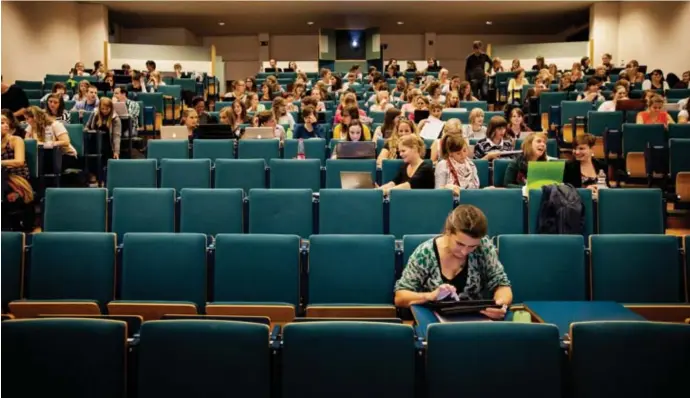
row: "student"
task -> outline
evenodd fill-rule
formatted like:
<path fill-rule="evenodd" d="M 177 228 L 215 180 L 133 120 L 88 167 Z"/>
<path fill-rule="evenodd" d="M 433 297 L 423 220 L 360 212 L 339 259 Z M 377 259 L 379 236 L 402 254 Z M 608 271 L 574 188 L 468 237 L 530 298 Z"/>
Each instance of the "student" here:
<path fill-rule="evenodd" d="M 678 124 L 688 124 L 689 122 L 689 114 L 690 108 L 689 104 L 690 100 L 690 97 L 689 97 L 678 102 L 680 108 L 680 112 L 679 112 L 677 117 L 678 119 Z"/>
<path fill-rule="evenodd" d="M 395 125 L 396 120 L 401 114 L 400 110 L 394 107 L 387 110 L 384 115 L 384 120 L 383 124 L 377 127 L 374 133 L 372 140 L 375 141 L 379 139 L 388 139 L 392 135 Z"/>
<path fill-rule="evenodd" d="M 504 307 L 499 309 L 491 308 L 481 311 L 486 316 L 493 319 L 504 319 L 508 305 L 512 303 L 513 297 L 510 282 L 498 257 L 497 251 L 488 235 L 488 221 L 480 209 L 471 205 L 459 205 L 449 214 L 441 235 L 430 239 L 417 247 L 410 257 L 400 279 L 394 285 L 395 296 L 394 300 L 396 307 L 409 307 L 413 305 L 442 300 L 447 297 L 475 300 L 484 299 L 483 293 L 488 292 L 495 303 Z"/>
<path fill-rule="evenodd" d="M 408 119 L 413 122 L 415 121 L 414 111 L 419 110 L 428 110 L 431 103 L 429 99 L 428 98 L 421 95 L 417 97 L 416 97 L 413 110 L 408 116 Z"/>
<path fill-rule="evenodd" d="M 537 64 L 533 65 L 532 70 L 536 71 L 540 71 L 542 69 L 546 68 L 546 65 L 545 60 L 543 56 L 539 56 L 537 57 L 536 58 L 536 63 Z"/>
<path fill-rule="evenodd" d="M 586 91 L 579 94 L 576 101 L 584 101 L 594 103 L 592 104 L 605 102 L 605 98 L 600 94 L 600 81 L 595 78 L 590 78 L 587 83 Z"/>
<path fill-rule="evenodd" d="M 465 139 L 482 139 L 486 137 L 486 133 L 487 131 L 486 126 L 483 125 L 484 121 L 484 111 L 479 108 L 473 108 L 469 115 L 470 124 L 463 126 L 463 135 Z"/>
<path fill-rule="evenodd" d="M 29 181 L 30 174 L 25 157 L 25 144 L 22 138 L 13 134 L 13 129 L 10 125 L 10 119 L 3 114 L 1 118 L 2 142 L 1 146 L 2 150 L 2 225 L 3 229 L 21 230 L 25 232 L 32 232 L 34 221 L 34 200 L 33 189 Z M 18 212 L 20 216 L 15 224 L 10 222 L 10 213 Z M 10 118 L 14 116 L 8 111 Z"/>
<path fill-rule="evenodd" d="M 517 69 L 521 68 L 520 60 L 518 59 L 513 59 L 511 64 L 511 68 L 510 70 L 511 72 L 515 72 Z"/>
<path fill-rule="evenodd" d="M 601 104 L 598 109 L 599 112 L 612 112 L 616 110 L 616 103 L 619 101 L 628 99 L 628 92 L 625 85 L 617 83 L 614 87 L 613 99 L 609 101 L 606 101 Z"/>
<path fill-rule="evenodd" d="M 478 101 L 478 99 L 472 95 L 471 86 L 469 82 L 465 81 L 459 83 L 458 90 L 458 94 L 460 98 L 461 101 L 471 102 L 474 101 Z"/>
<path fill-rule="evenodd" d="M 283 124 L 289 125 L 289 129 L 294 130 L 295 121 L 293 115 L 287 111 L 287 105 L 285 99 L 281 97 L 277 97 L 273 100 L 272 109 L 273 113 L 277 123 L 282 125 Z"/>
<path fill-rule="evenodd" d="M 326 111 L 325 103 L 321 100 L 326 97 L 323 90 L 320 89 L 320 87 L 315 87 L 310 91 L 310 96 L 315 100 L 317 104 L 315 108 L 316 112 L 322 112 Z M 356 103 L 356 98 L 355 100 L 355 105 Z"/>
<path fill-rule="evenodd" d="M 255 77 L 251 76 L 250 76 L 246 78 L 245 83 L 245 89 L 248 94 L 250 92 L 257 93 L 258 87 L 257 89 L 256 81 Z"/>
<path fill-rule="evenodd" d="M 237 120 L 236 116 L 231 107 L 224 107 L 219 111 L 220 124 L 232 126 L 232 132 L 235 138 L 240 138 L 245 130 L 240 126 L 242 125 L 241 121 Z"/>
<path fill-rule="evenodd" d="M 294 130 L 293 135 L 293 139 L 323 138 L 323 134 L 320 127 L 317 123 L 317 119 L 315 109 L 311 106 L 307 106 L 302 109 L 301 115 L 302 113 L 303 124 L 298 124 Z"/>
<path fill-rule="evenodd" d="M 501 152 L 513 150 L 514 142 L 510 140 L 505 139 L 508 125 L 505 119 L 500 116 L 495 116 L 490 119 L 488 130 L 486 132 L 486 137 L 478 141 L 474 148 L 474 159 L 482 159 L 491 161 L 501 156 Z"/>
<path fill-rule="evenodd" d="M 226 93 L 223 97 L 225 101 L 238 99 L 241 101 L 245 101 L 246 83 L 242 80 L 235 80 L 233 83 L 233 91 Z"/>
<path fill-rule="evenodd" d="M 642 84 L 642 90 L 650 90 L 648 89 L 661 90 L 665 91 L 669 90 L 669 84 L 665 81 L 663 73 L 661 69 L 656 69 L 651 72 L 650 79 L 645 80 Z"/>
<path fill-rule="evenodd" d="M 525 185 L 528 171 L 528 163 L 531 161 L 547 161 L 546 148 L 546 144 L 547 138 L 546 134 L 540 132 L 529 134 L 524 141 L 522 147 L 522 153 L 514 160 L 510 163 L 506 169 L 504 182 L 507 188 L 517 188 Z"/>
<path fill-rule="evenodd" d="M 129 122 L 130 126 L 129 131 L 134 137 L 137 133 L 139 120 L 140 109 L 139 102 L 130 100 L 127 95 L 127 90 L 125 86 L 117 86 L 114 91 L 113 97 L 113 101 L 116 102 L 125 103 L 129 117 Z"/>
<path fill-rule="evenodd" d="M 288 65 L 288 69 L 291 69 L 293 73 L 294 72 L 300 72 L 300 71 L 295 61 L 289 61 Z"/>
<path fill-rule="evenodd" d="M 669 124 L 674 124 L 674 121 L 670 115 L 663 108 L 665 101 L 663 97 L 655 93 L 648 101 L 648 106 L 647 110 L 638 113 L 636 119 L 636 124 L 663 124 L 667 129 Z"/>
<path fill-rule="evenodd" d="M 9 132 L 11 135 L 15 135 L 24 139 L 26 134 L 25 130 L 17 120 L 13 113 L 8 109 L 2 109 L 1 112 L 4 119 L 7 123 L 9 128 Z"/>
<path fill-rule="evenodd" d="M 85 72 L 85 67 L 83 63 L 84 62 L 79 61 L 77 62 L 76 62 L 74 67 L 70 71 L 70 78 L 74 78 L 74 76 L 85 76 L 89 75 Z"/>
<path fill-rule="evenodd" d="M 151 87 L 153 91 L 157 91 L 159 86 L 163 86 L 167 84 L 162 80 L 162 77 L 159 71 L 154 71 L 149 74 L 149 78 L 148 85 L 151 86 Z"/>
<path fill-rule="evenodd" d="M 52 117 L 56 120 L 61 122 L 65 124 L 70 124 L 70 112 L 65 109 L 65 105 L 64 101 L 63 96 L 58 93 L 53 93 L 55 94 L 51 94 L 47 97 L 46 110 L 47 114 Z"/>
<path fill-rule="evenodd" d="M 389 109 L 395 106 L 389 102 L 389 95 L 388 91 L 380 90 L 376 95 L 375 103 L 370 108 L 370 112 L 384 112 Z"/>
<path fill-rule="evenodd" d="M 90 84 L 87 80 L 84 80 L 80 81 L 77 87 L 77 91 L 72 98 L 72 100 L 77 102 L 85 100 L 87 97 L 88 92 Z"/>
<path fill-rule="evenodd" d="M 405 93 L 407 89 L 407 80 L 403 77 L 402 76 L 396 79 L 396 86 L 391 92 L 391 97 L 396 98 L 400 98 L 400 100 L 404 101 L 405 99 Z"/>
<path fill-rule="evenodd" d="M 361 120 L 360 117 L 359 109 L 354 106 L 350 105 L 343 110 L 341 120 L 339 124 L 334 128 L 333 133 L 333 137 L 337 139 L 345 139 L 347 130 L 351 122 L 355 120 Z M 371 134 L 370 130 L 368 126 L 364 125 L 364 136 L 366 141 L 371 140 Z"/>
<path fill-rule="evenodd" d="M 59 147 L 63 156 L 63 169 L 67 169 L 66 164 L 77 158 L 77 153 L 75 149 L 71 144 L 69 135 L 64 125 L 51 117 L 43 110 L 36 106 L 30 106 L 27 111 L 26 118 L 27 123 L 25 139 L 35 139 L 38 143 L 46 148 L 53 147 Z"/>
<path fill-rule="evenodd" d="M 274 112 L 269 111 L 258 112 L 255 118 L 255 127 L 272 127 L 274 132 L 274 137 L 278 139 L 282 142 L 286 137 L 286 133 L 284 129 L 281 125 L 276 123 Z"/>
<path fill-rule="evenodd" d="M 132 75 L 132 79 L 131 83 L 126 87 L 129 92 L 137 93 L 144 92 L 145 94 L 148 90 L 145 83 L 144 76 L 142 73 L 137 72 Z"/>
<path fill-rule="evenodd" d="M 269 65 L 267 69 L 273 69 L 274 72 L 280 72 L 284 71 L 282 69 L 277 67 L 277 61 L 274 59 L 270 59 L 269 61 Z"/>
<path fill-rule="evenodd" d="M 611 70 L 615 67 L 612 63 L 612 55 L 609 53 L 604 53 L 602 56 L 602 64 L 606 69 L 607 75 L 610 74 Z"/>
<path fill-rule="evenodd" d="M 415 62 L 413 61 L 407 61 L 406 63 L 407 67 L 405 71 L 406 72 L 408 73 L 417 72 L 417 68 Z"/>
<path fill-rule="evenodd" d="M 422 94 L 421 90 L 415 88 L 408 91 L 407 98 L 408 103 L 402 105 L 401 110 L 402 114 L 413 113 L 416 108 L 417 110 L 417 100 Z"/>
<path fill-rule="evenodd" d="M 261 96 L 260 100 L 263 101 L 272 101 L 273 97 L 272 92 L 268 84 L 264 83 L 261 87 Z"/>
<path fill-rule="evenodd" d="M 438 103 L 431 103 L 429 106 L 429 118 L 420 121 L 417 129 L 421 132 L 426 124 L 429 122 L 441 122 L 441 118 L 443 109 L 442 105 Z M 439 137 L 434 137 L 437 138 Z"/>
<path fill-rule="evenodd" d="M 606 174 L 606 165 L 602 162 L 595 158 L 592 149 L 596 142 L 596 138 L 590 134 L 584 134 L 576 136 L 573 142 L 574 155 L 574 159 L 566 162 L 564 174 L 564 183 L 570 184 L 577 188 L 590 188 L 595 195 L 598 190 L 598 179 L 599 173 L 603 170 Z"/>
<path fill-rule="evenodd" d="M 455 91 L 451 91 L 447 94 L 446 98 L 446 102 L 444 108 L 445 109 L 455 109 L 459 108 L 459 103 L 460 101 L 458 93 Z"/>
<path fill-rule="evenodd" d="M 515 107 L 510 110 L 509 115 L 509 124 L 506 131 L 506 134 L 509 139 L 513 141 L 520 137 L 521 133 L 526 132 L 532 132 L 532 130 L 525 124 L 524 119 L 524 113 L 519 107 Z"/>
<path fill-rule="evenodd" d="M 174 77 L 178 79 L 179 79 L 183 78 L 184 74 L 182 71 L 182 67 L 180 63 L 176 63 L 173 65 L 174 73 Z"/>
<path fill-rule="evenodd" d="M 356 94 L 348 92 L 341 97 L 340 103 L 336 109 L 334 121 L 335 125 L 341 123 L 342 115 L 343 110 L 347 107 L 354 107 L 358 109 L 359 116 L 363 116 L 366 117 L 367 115 L 365 111 L 358 108 L 358 104 Z"/>
<path fill-rule="evenodd" d="M 354 142 L 365 142 L 363 131 L 365 126 L 357 119 L 353 119 L 347 128 L 347 131 L 345 141 Z M 332 159 L 337 159 L 337 144 L 333 150 Z"/>
<path fill-rule="evenodd" d="M 525 77 L 525 73 L 524 69 L 520 68 L 515 71 L 515 77 L 510 79 L 508 86 L 508 97 L 510 102 L 520 102 L 523 85 L 527 83 Z"/>
<path fill-rule="evenodd" d="M 41 105 L 41 106 L 45 106 L 46 102 L 48 98 L 51 94 L 59 94 L 63 99 L 63 101 L 67 101 L 69 100 L 69 96 L 66 92 L 66 87 L 65 83 L 61 82 L 55 82 L 52 87 L 51 92 L 43 96 L 40 101 Z"/>
<path fill-rule="evenodd" d="M 441 133 L 441 137 L 433 142 L 431 146 L 431 150 L 430 159 L 434 165 L 437 164 L 440 159 L 440 154 L 441 150 L 440 145 L 441 140 L 447 135 L 452 134 L 462 134 L 462 124 L 460 120 L 456 118 L 452 118 L 445 122 Z"/>
<path fill-rule="evenodd" d="M 102 61 L 99 60 L 94 62 L 94 69 L 91 75 L 96 76 L 99 81 L 103 80 L 105 76 L 105 70 L 104 65 Z"/>
<path fill-rule="evenodd" d="M 377 159 L 377 167 L 381 167 L 384 159 L 396 159 L 400 158 L 399 152 L 398 150 L 400 141 L 405 137 L 409 135 L 418 135 L 416 125 L 411 121 L 403 117 L 399 117 L 396 121 L 394 132 L 389 138 L 385 140 L 384 145 Z"/>
<path fill-rule="evenodd" d="M 120 145 L 122 129 L 121 121 L 115 112 L 110 98 L 105 97 L 100 100 L 97 111 L 94 111 L 91 115 L 85 126 L 85 130 L 99 131 L 103 133 L 101 137 L 101 149 L 102 165 L 106 166 L 109 159 L 119 159 L 120 151 Z M 95 175 L 90 175 L 90 184 L 96 184 L 97 182 Z"/>
<path fill-rule="evenodd" d="M 259 99 L 257 94 L 253 92 L 248 92 L 246 96 L 245 105 L 247 112 L 251 112 L 255 113 L 257 112 L 261 112 L 265 110 L 265 105 L 260 103 Z"/>
<path fill-rule="evenodd" d="M 5 83 L 3 78 L 1 85 L 1 102 L 4 109 L 9 109 L 20 122 L 24 120 L 25 113 L 30 104 L 27 96 L 23 89 L 17 84 L 10 85 Z"/>
<path fill-rule="evenodd" d="M 194 108 L 186 108 L 182 115 L 181 121 L 181 125 L 185 126 L 187 127 L 188 135 L 190 138 L 193 134 L 195 128 L 199 126 L 199 116 Z"/>
<path fill-rule="evenodd" d="M 442 95 L 442 91 L 440 83 L 434 81 L 428 86 L 427 90 L 430 102 L 436 102 L 441 104 L 445 103 L 446 99 L 444 95 Z"/>
<path fill-rule="evenodd" d="M 72 110 L 73 111 L 77 110 L 80 111 L 80 117 L 83 111 L 94 111 L 99 107 L 98 91 L 96 87 L 90 84 L 89 84 L 87 93 L 85 98 L 81 100 L 76 102 Z"/>
<path fill-rule="evenodd" d="M 398 145 L 398 153 L 403 162 L 395 178 L 391 181 L 379 187 L 386 196 L 392 189 L 434 189 L 434 175 L 433 166 L 429 163 L 424 161 L 424 156 L 426 150 L 424 140 L 416 134 L 411 134 L 402 138 Z"/>
<path fill-rule="evenodd" d="M 466 140 L 463 138 L 461 133 L 457 133 L 447 134 L 441 139 L 439 145 L 441 149 L 441 161 L 437 163 L 435 170 L 435 189 L 449 189 L 453 191 L 454 195 L 459 196 L 462 189 L 479 189 L 479 179 L 477 169 L 475 165 L 469 158 L 469 146 Z"/>

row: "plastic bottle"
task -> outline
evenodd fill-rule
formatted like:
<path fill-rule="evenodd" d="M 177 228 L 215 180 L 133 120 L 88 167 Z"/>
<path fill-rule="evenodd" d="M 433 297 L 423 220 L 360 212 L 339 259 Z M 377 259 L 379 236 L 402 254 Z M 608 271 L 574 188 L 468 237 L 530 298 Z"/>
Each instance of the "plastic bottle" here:
<path fill-rule="evenodd" d="M 296 159 L 302 160 L 306 159 L 303 139 L 300 138 L 298 142 L 297 155 Z"/>
<path fill-rule="evenodd" d="M 604 170 L 602 168 L 598 174 L 597 181 L 597 185 L 599 189 L 606 188 L 607 188 L 606 178 L 606 174 Z"/>

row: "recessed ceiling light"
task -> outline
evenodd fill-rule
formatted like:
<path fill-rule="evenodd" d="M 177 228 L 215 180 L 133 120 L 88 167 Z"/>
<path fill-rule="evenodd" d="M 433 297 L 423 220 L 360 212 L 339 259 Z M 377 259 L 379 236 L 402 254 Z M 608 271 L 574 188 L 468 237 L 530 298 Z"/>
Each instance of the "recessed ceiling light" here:
<path fill-rule="evenodd" d="M 405 23 L 402 21 L 398 21 L 397 23 L 398 25 L 402 25 Z"/>
<path fill-rule="evenodd" d="M 486 21 L 486 25 L 491 25 L 494 23 L 491 21 Z"/>
<path fill-rule="evenodd" d="M 223 26 L 226 24 L 223 22 L 219 22 L 218 24 L 219 26 Z"/>
<path fill-rule="evenodd" d="M 306 23 L 308 24 L 306 25 L 312 25 L 315 23 L 311 21 L 310 21 Z"/>

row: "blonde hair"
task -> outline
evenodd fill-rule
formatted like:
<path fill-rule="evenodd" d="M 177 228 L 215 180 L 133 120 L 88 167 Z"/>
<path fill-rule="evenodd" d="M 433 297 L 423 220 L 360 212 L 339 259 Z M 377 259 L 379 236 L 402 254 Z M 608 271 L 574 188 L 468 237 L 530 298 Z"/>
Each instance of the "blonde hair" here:
<path fill-rule="evenodd" d="M 424 140 L 419 136 L 415 134 L 411 134 L 404 137 L 399 141 L 398 146 L 403 146 L 415 150 L 418 154 L 423 159 L 426 152 L 426 148 Z"/>
<path fill-rule="evenodd" d="M 401 138 L 398 132 L 399 126 L 402 124 L 407 124 L 411 128 L 412 134 L 410 135 L 418 135 L 417 128 L 415 123 L 404 117 L 400 116 L 397 120 L 393 130 L 393 132 L 386 142 L 387 142 L 390 149 L 388 153 L 388 158 L 393 159 L 397 158 L 397 153 L 396 149 L 401 141 Z"/>
<path fill-rule="evenodd" d="M 228 120 L 230 125 L 234 127 L 234 125 L 236 121 L 236 116 L 233 110 L 232 106 L 226 106 L 221 109 L 219 113 L 219 117 L 225 116 Z"/>
<path fill-rule="evenodd" d="M 458 233 L 463 233 L 475 239 L 483 238 L 488 233 L 488 222 L 483 212 L 478 208 L 472 205 L 459 205 L 450 213 L 445 221 L 443 233 L 446 235 L 454 235 Z"/>
<path fill-rule="evenodd" d="M 112 128 L 112 121 L 115 115 L 114 110 L 113 104 L 111 99 L 107 97 L 102 97 L 99 101 L 98 110 L 94 115 L 94 120 L 97 125 L 101 125 L 105 124 L 109 130 Z M 109 107 L 110 111 L 106 117 L 103 116 L 101 112 L 101 107 L 105 105 Z"/>
<path fill-rule="evenodd" d="M 459 118 L 451 118 L 445 122 L 444 131 L 447 134 L 456 131 L 461 131 L 462 129 L 462 124 Z"/>
<path fill-rule="evenodd" d="M 32 134 L 37 137 L 39 142 L 45 142 L 45 131 L 46 127 L 54 122 L 54 119 L 48 115 L 45 111 L 37 106 L 31 106 L 27 108 L 31 118 L 35 119 L 35 130 L 33 125 L 32 128 Z"/>
<path fill-rule="evenodd" d="M 482 109 L 478 108 L 475 108 L 470 112 L 469 117 L 470 124 L 472 124 L 474 121 L 476 119 L 484 116 L 484 112 Z"/>
<path fill-rule="evenodd" d="M 535 155 L 533 147 L 533 141 L 537 138 L 542 138 L 546 144 L 548 138 L 546 134 L 541 132 L 536 132 L 528 135 L 523 142 L 522 146 L 522 150 L 524 157 L 528 160 L 532 159 Z M 540 159 L 536 160 L 546 160 L 546 150 Z"/>

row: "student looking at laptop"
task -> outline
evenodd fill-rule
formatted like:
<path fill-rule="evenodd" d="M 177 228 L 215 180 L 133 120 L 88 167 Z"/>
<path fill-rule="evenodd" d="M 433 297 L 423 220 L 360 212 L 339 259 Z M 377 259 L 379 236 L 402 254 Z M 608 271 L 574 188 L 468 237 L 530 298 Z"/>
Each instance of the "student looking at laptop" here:
<path fill-rule="evenodd" d="M 181 125 L 187 127 L 188 136 L 192 136 L 194 130 L 199 124 L 199 118 L 198 114 L 195 109 L 191 108 L 187 108 L 183 113 L 181 121 Z"/>
<path fill-rule="evenodd" d="M 259 112 L 255 117 L 254 121 L 255 127 L 272 127 L 274 130 L 274 136 L 282 141 L 285 139 L 286 135 L 284 128 L 280 125 L 276 124 L 276 120 L 273 112 L 269 110 L 267 111 Z"/>
<path fill-rule="evenodd" d="M 504 182 L 507 188 L 518 188 L 524 186 L 526 182 L 528 170 L 528 163 L 532 161 L 547 161 L 546 148 L 547 137 L 545 133 L 538 132 L 528 135 L 525 139 L 522 146 L 522 153 L 508 165 L 505 174 Z"/>
<path fill-rule="evenodd" d="M 130 130 L 132 133 L 132 135 L 136 135 L 138 127 L 139 117 L 140 111 L 140 107 L 138 102 L 130 100 L 127 96 L 127 91 L 126 87 L 120 86 L 115 87 L 113 97 L 113 101 L 120 103 L 124 103 L 126 107 L 130 122 Z"/>
<path fill-rule="evenodd" d="M 424 163 L 424 156 L 426 149 L 425 144 L 422 138 L 415 134 L 411 134 L 402 138 L 398 146 L 398 152 L 403 162 L 395 178 L 391 181 L 379 187 L 386 195 L 393 189 L 434 189 L 434 171 L 431 163 Z"/>
<path fill-rule="evenodd" d="M 350 142 L 367 142 L 364 138 L 363 132 L 365 126 L 358 120 L 356 119 L 351 122 L 347 128 L 347 132 L 345 141 Z M 335 146 L 331 158 L 333 159 L 337 159 L 337 146 Z"/>
<path fill-rule="evenodd" d="M 453 210 L 446 219 L 442 234 L 428 240 L 417 247 L 410 257 L 401 277 L 394 285 L 395 296 L 394 300 L 397 307 L 409 307 L 413 305 L 442 300 L 447 297 L 474 300 L 484 299 L 482 292 L 490 292 L 495 303 L 504 308 L 488 308 L 481 313 L 491 319 L 504 319 L 506 311 L 506 307 L 512 303 L 513 296 L 510 282 L 498 257 L 496 248 L 487 235 L 488 223 L 485 215 L 477 207 L 470 205 L 460 205 Z"/>
<path fill-rule="evenodd" d="M 359 110 L 356 106 L 348 105 L 342 110 L 340 122 L 336 125 L 333 131 L 333 137 L 337 139 L 346 139 L 346 134 L 348 126 L 354 121 L 361 121 L 360 116 Z M 368 126 L 364 125 L 364 140 L 371 140 L 371 132 Z"/>
<path fill-rule="evenodd" d="M 301 112 L 304 123 L 296 125 L 295 129 L 293 133 L 293 139 L 323 138 L 323 134 L 320 127 L 317 123 L 317 119 L 315 109 L 311 106 L 305 106 Z"/>

